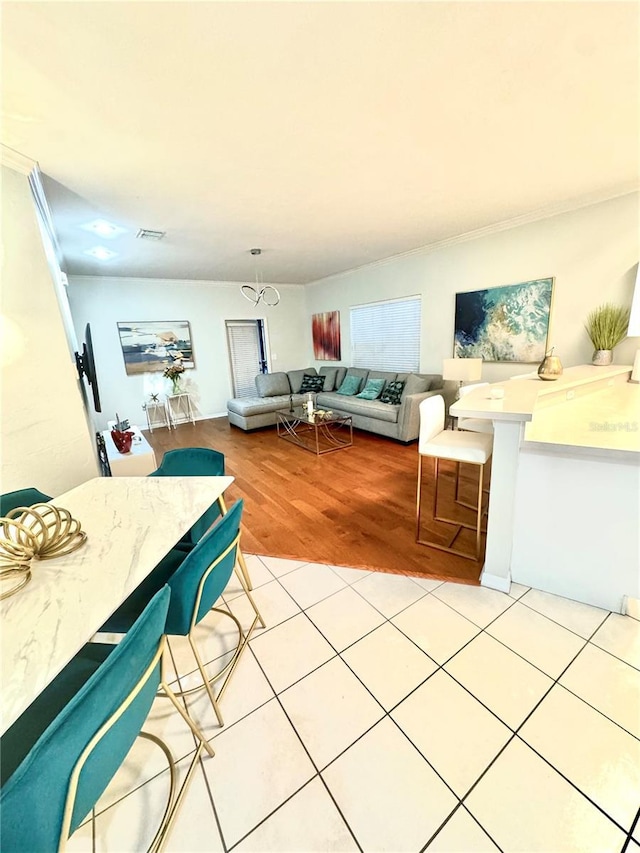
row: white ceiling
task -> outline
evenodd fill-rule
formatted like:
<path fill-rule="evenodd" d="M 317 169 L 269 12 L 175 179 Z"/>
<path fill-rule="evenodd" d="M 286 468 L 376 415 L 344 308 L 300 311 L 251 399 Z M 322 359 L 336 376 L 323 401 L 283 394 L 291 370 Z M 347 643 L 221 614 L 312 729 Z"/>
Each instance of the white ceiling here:
<path fill-rule="evenodd" d="M 8 2 L 2 4 L 2 141 L 41 164 L 68 273 L 242 281 L 305 282 L 538 211 L 554 210 L 637 188 L 639 178 L 638 3 L 596 2 Z M 129 234 L 107 243 L 77 227 L 98 215 L 129 229 Z M 120 253 L 106 264 L 94 261 L 82 252 L 99 241 Z M 132 237 L 140 227 L 168 232 L 162 243 L 145 243 Z M 258 267 L 248 249 L 263 247 Z"/>

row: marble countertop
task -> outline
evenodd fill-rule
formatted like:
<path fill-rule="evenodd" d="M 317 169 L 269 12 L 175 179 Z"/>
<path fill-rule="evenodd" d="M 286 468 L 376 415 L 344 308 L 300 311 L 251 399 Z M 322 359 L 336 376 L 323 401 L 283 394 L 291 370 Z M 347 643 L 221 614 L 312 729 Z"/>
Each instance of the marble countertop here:
<path fill-rule="evenodd" d="M 88 539 L 82 547 L 67 556 L 32 562 L 32 579 L 24 589 L 0 603 L 2 631 L 1 668 L 0 733 L 4 732 L 92 636 L 127 596 L 158 563 L 233 481 L 232 477 L 122 477 L 93 479 L 52 500 L 53 505 L 69 510 L 81 523 Z"/>
<path fill-rule="evenodd" d="M 580 449 L 591 453 L 622 459 L 634 459 L 640 451 L 640 386 L 627 382 L 631 366 L 596 367 L 590 364 L 567 369 L 557 381 L 547 382 L 537 379 L 519 379 L 482 387 L 470 392 L 451 407 L 451 413 L 456 416 L 525 423 L 523 449 L 542 448 L 560 451 Z M 504 399 L 495 400 L 490 398 L 491 388 L 504 388 Z"/>
<path fill-rule="evenodd" d="M 622 366 L 596 367 L 592 365 L 582 365 L 574 367 L 567 368 L 559 379 L 551 382 L 533 378 L 516 379 L 481 387 L 470 392 L 451 406 L 450 413 L 456 417 L 483 418 L 497 420 L 528 422 L 532 420 L 534 412 L 540 408 L 564 402 L 569 398 L 591 393 L 617 383 L 627 384 L 626 380 L 631 371 L 631 366 Z M 490 397 L 491 389 L 503 388 L 504 398 L 496 400 Z"/>
<path fill-rule="evenodd" d="M 534 448 L 581 449 L 593 451 L 604 451 L 609 458 L 613 455 L 621 459 L 628 455 L 640 464 L 640 385 L 626 383 L 622 386 L 618 384 L 590 395 L 574 399 L 561 405 L 549 407 L 536 412 L 532 422 L 526 424 L 523 448 Z"/>

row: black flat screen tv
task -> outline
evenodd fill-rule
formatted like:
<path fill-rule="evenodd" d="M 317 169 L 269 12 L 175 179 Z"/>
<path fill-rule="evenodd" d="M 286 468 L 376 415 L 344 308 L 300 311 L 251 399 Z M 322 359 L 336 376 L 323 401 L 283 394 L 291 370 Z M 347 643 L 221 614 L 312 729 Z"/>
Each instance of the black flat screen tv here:
<path fill-rule="evenodd" d="M 101 408 L 97 378 L 91 335 L 90 324 L 87 323 L 85 331 L 85 341 L 82 348 L 82 354 L 75 352 L 76 365 L 80 379 L 85 376 L 92 392 L 95 411 L 101 413 Z"/>

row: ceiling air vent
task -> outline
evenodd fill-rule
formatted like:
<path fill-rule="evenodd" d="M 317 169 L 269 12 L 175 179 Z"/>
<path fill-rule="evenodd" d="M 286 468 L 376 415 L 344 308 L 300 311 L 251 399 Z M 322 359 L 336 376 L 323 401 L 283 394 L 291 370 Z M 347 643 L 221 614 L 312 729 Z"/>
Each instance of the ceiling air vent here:
<path fill-rule="evenodd" d="M 166 234 L 166 232 L 152 230 L 146 229 L 139 229 L 136 235 L 136 238 L 147 240 L 160 241 Z"/>

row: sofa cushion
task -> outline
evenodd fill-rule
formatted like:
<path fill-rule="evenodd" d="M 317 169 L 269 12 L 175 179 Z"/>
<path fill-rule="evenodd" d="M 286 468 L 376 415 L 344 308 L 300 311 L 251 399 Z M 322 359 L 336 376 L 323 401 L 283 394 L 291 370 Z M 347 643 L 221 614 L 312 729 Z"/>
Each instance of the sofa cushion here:
<path fill-rule="evenodd" d="M 337 390 L 340 386 L 346 374 L 347 368 L 343 366 L 339 366 L 335 369 L 337 370 L 335 381 L 334 389 Z"/>
<path fill-rule="evenodd" d="M 279 410 L 289 409 L 290 398 L 290 394 L 270 397 L 247 397 L 231 399 L 227 403 L 227 410 L 242 417 L 248 417 L 261 415 Z M 300 405 L 303 399 L 301 395 L 293 395 L 293 401 L 294 405 Z"/>
<path fill-rule="evenodd" d="M 316 367 L 309 367 L 305 369 L 288 371 L 287 374 L 291 388 L 292 393 L 300 393 L 300 391 L 304 375 L 317 375 Z"/>
<path fill-rule="evenodd" d="M 385 383 L 385 388 L 388 383 L 396 380 L 398 374 L 387 371 L 369 371 L 368 375 L 367 380 L 376 379 L 383 379 Z"/>
<path fill-rule="evenodd" d="M 333 391 L 336 387 L 336 380 L 339 369 L 338 367 L 321 367 L 319 373 L 320 375 L 325 377 L 324 387 L 323 390 L 329 392 Z"/>
<path fill-rule="evenodd" d="M 369 419 L 383 421 L 389 423 L 397 423 L 400 406 L 392 406 L 382 403 L 378 400 L 369 401 L 353 396 L 338 395 L 337 391 L 318 395 L 317 404 L 324 409 L 331 410 L 338 414 L 344 414 L 358 416 Z"/>
<path fill-rule="evenodd" d="M 424 378 L 416 374 L 408 374 L 402 394 L 402 399 L 409 395 L 414 394 L 423 393 L 429 390 L 431 382 L 429 378 Z"/>
<path fill-rule="evenodd" d="M 392 405 L 400 405 L 402 394 L 405 384 L 403 381 L 396 380 L 388 383 L 385 387 L 380 397 L 381 402 Z"/>
<path fill-rule="evenodd" d="M 316 393 L 324 390 L 325 377 L 317 375 L 304 374 L 302 384 L 300 388 L 300 393 L 314 392 Z"/>
<path fill-rule="evenodd" d="M 355 396 L 367 400 L 375 400 L 380 396 L 385 382 L 385 378 L 373 379 L 369 375 L 364 389 Z"/>
<path fill-rule="evenodd" d="M 369 371 L 368 369 L 351 367 L 346 370 L 346 376 L 353 376 L 358 377 L 361 381 L 361 387 L 364 387 L 366 380 L 368 377 Z"/>
<path fill-rule="evenodd" d="M 348 396 L 352 396 L 356 395 L 360 387 L 361 381 L 362 381 L 360 377 L 347 374 L 340 387 L 337 391 L 338 395 Z"/>
<path fill-rule="evenodd" d="M 406 381 L 410 375 L 413 375 L 429 381 L 429 388 L 426 390 L 434 390 L 442 387 L 443 382 L 441 374 L 429 374 L 407 373 L 397 373 L 397 380 Z"/>
<path fill-rule="evenodd" d="M 257 392 L 260 397 L 272 397 L 291 393 L 291 389 L 288 378 L 286 373 L 282 372 L 277 373 L 263 374 L 257 375 L 255 379 L 256 388 Z"/>

